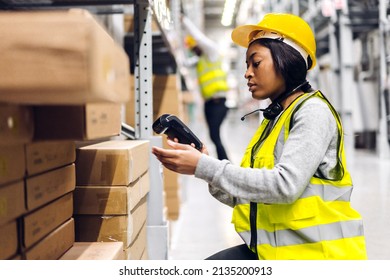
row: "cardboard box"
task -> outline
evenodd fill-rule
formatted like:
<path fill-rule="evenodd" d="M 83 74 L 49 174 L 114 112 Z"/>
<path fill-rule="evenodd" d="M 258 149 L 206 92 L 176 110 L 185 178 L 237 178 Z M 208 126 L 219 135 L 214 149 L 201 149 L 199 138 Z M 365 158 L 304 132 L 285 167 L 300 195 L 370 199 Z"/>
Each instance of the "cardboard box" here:
<path fill-rule="evenodd" d="M 32 107 L 0 103 L 0 145 L 9 145 L 24 144 L 32 141 L 34 129 L 34 121 Z M 3 42 L 3 39 L 0 41 Z M 3 62 L 0 64 L 3 65 Z M 1 96 L 1 89 L 0 94 Z"/>
<path fill-rule="evenodd" d="M 179 196 L 173 197 L 166 196 L 166 203 L 168 210 L 167 216 L 168 220 L 176 220 L 178 219 L 180 214 L 181 200 Z"/>
<path fill-rule="evenodd" d="M 39 141 L 30 143 L 25 146 L 27 175 L 34 175 L 43 172 L 70 164 L 75 162 L 76 155 L 75 150 L 76 150 L 74 141 Z"/>
<path fill-rule="evenodd" d="M 18 237 L 17 224 L 16 220 L 14 220 L 4 225 L 0 225 L 0 260 L 4 260 L 10 258 L 16 254 L 17 253 L 18 245 Z"/>
<path fill-rule="evenodd" d="M 18 182 L 6 185 L 0 186 L 0 225 L 12 220 L 20 216 L 26 212 L 25 203 L 25 193 L 24 184 L 23 180 Z"/>
<path fill-rule="evenodd" d="M 54 260 L 58 259 L 68 250 L 73 246 L 74 242 L 74 222 L 73 217 L 57 228 L 47 236 L 26 252 L 24 258 L 28 260 Z"/>
<path fill-rule="evenodd" d="M 181 190 L 180 186 L 176 185 L 177 186 L 164 186 L 164 190 L 166 194 L 167 197 L 176 197 L 180 195 L 180 190 Z"/>
<path fill-rule="evenodd" d="M 123 242 L 75 242 L 73 246 L 59 259 L 61 260 L 124 260 Z"/>
<path fill-rule="evenodd" d="M 75 106 L 38 106 L 34 107 L 35 130 L 34 136 L 34 140 L 87 140 L 107 137 L 119 135 L 121 131 L 121 105 L 113 103 L 90 103 L 85 105 Z"/>
<path fill-rule="evenodd" d="M 4 184 L 23 179 L 26 173 L 25 156 L 24 146 L 20 145 L 2 146 L 0 144 L 0 186 Z"/>
<path fill-rule="evenodd" d="M 137 237 L 134 241 L 129 247 L 125 249 L 125 256 L 127 260 L 141 260 L 143 254 L 146 250 L 147 246 L 147 236 L 146 225 L 144 225 L 140 231 Z"/>
<path fill-rule="evenodd" d="M 174 187 L 177 188 L 180 186 L 180 182 L 179 178 L 180 174 L 177 173 L 168 169 L 165 167 L 163 167 L 163 173 L 164 187 L 165 189 Z"/>
<path fill-rule="evenodd" d="M 126 215 L 120 215 L 116 216 L 112 215 L 74 215 L 76 230 L 75 230 L 77 242 L 109 242 L 116 241 L 123 242 L 124 249 L 130 246 L 140 231 L 142 227 L 146 222 L 147 216 L 147 207 L 146 198 L 145 196 L 130 214 Z"/>
<path fill-rule="evenodd" d="M 23 239 L 23 245 L 28 248 L 48 234 L 56 228 L 67 220 L 72 217 L 73 213 L 73 193 L 68 193 L 60 198 L 28 214 L 23 217 L 23 231 L 22 235 Z"/>
<path fill-rule="evenodd" d="M 65 194 L 74 190 L 75 188 L 75 165 L 71 163 L 70 165 L 34 176 L 28 177 L 26 180 L 26 191 L 27 209 L 30 211 L 35 209 L 43 205 L 60 197 Z"/>
<path fill-rule="evenodd" d="M 89 185 L 100 186 L 126 186 L 137 179 L 148 170 L 150 153 L 148 140 L 112 140 L 78 148 L 76 151 L 76 182 L 77 186 Z"/>
<path fill-rule="evenodd" d="M 149 173 L 147 172 L 140 177 L 139 179 L 127 186 L 76 186 L 74 193 L 74 214 L 89 214 L 120 215 L 124 215 L 131 212 L 131 211 L 149 191 L 150 187 Z"/>
<path fill-rule="evenodd" d="M 68 11 L 22 11 L 2 12 L 0 16 L 0 62 L 0 101 L 27 104 L 83 104 L 89 102 L 111 102 L 122 103 L 128 100 L 129 85 L 128 76 L 130 72 L 129 59 L 122 46 L 116 43 L 100 23 L 88 11 L 80 9 L 72 9 Z"/>

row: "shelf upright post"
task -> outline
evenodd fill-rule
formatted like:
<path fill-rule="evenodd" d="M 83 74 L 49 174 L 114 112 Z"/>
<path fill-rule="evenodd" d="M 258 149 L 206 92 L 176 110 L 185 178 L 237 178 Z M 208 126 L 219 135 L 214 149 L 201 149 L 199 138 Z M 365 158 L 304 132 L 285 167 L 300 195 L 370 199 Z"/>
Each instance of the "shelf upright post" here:
<path fill-rule="evenodd" d="M 134 71 L 135 106 L 135 124 L 135 135 L 137 139 L 149 139 L 152 135 L 153 100 L 152 73 L 152 41 L 151 18 L 151 14 L 148 1 L 144 0 L 136 0 L 134 6 L 134 23 L 135 27 L 134 38 L 134 51 L 135 67 Z"/>
<path fill-rule="evenodd" d="M 379 26 L 380 58 L 380 78 L 379 82 L 380 92 L 380 112 L 379 127 L 377 135 L 377 141 L 378 153 L 379 157 L 385 159 L 389 159 L 390 157 L 389 135 L 390 135 L 388 123 L 390 121 L 388 109 L 390 105 L 388 96 L 390 91 L 389 87 L 390 83 L 389 70 L 388 37 L 390 22 L 389 24 L 388 14 L 389 0 L 379 0 Z"/>
<path fill-rule="evenodd" d="M 353 52 L 350 51 L 353 49 L 353 36 L 351 22 L 349 15 L 348 1 L 345 1 L 345 6 L 338 11 L 338 26 L 339 30 L 338 35 L 338 42 L 340 65 L 340 88 L 341 106 L 340 115 L 342 119 L 345 133 L 344 139 L 346 152 L 349 156 L 349 159 L 353 159 L 354 155 L 354 151 L 355 141 L 354 137 L 353 116 L 352 117 L 353 111 L 351 100 L 354 98 L 352 89 L 354 84 L 353 74 L 354 66 Z"/>
<path fill-rule="evenodd" d="M 134 51 L 135 67 L 134 71 L 135 107 L 135 138 L 138 139 L 150 140 L 150 146 L 157 146 L 162 147 L 162 136 L 153 136 L 152 126 L 153 120 L 153 86 L 152 55 L 152 45 L 151 8 L 148 0 L 135 0 L 134 5 Z M 149 166 L 150 189 L 147 199 L 148 204 L 146 225 L 147 227 L 147 247 L 149 260 L 164 260 L 168 258 L 168 226 L 163 214 L 164 203 L 163 198 L 163 187 L 162 170 L 161 165 L 151 152 L 149 158 L 150 165 Z"/>

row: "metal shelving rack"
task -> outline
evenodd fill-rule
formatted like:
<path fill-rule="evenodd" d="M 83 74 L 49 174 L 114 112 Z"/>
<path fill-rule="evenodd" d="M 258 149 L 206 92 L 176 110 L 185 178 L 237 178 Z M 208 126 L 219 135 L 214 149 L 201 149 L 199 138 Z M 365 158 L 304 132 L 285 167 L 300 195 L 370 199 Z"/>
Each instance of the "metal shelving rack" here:
<path fill-rule="evenodd" d="M 162 136 L 153 136 L 152 125 L 153 112 L 152 57 L 152 39 L 151 14 L 153 5 L 150 1 L 142 0 L 137 0 L 134 4 L 134 51 L 135 67 L 134 71 L 135 85 L 135 121 L 136 125 L 135 130 L 135 135 L 136 139 L 145 139 L 150 140 L 151 146 L 157 146 L 162 147 Z M 147 222 L 148 254 L 150 259 L 168 259 L 168 226 L 167 222 L 164 218 L 163 211 L 164 204 L 163 195 L 163 189 L 162 166 L 154 156 L 150 153 L 150 166 L 149 171 L 151 188 L 148 197 L 148 215 Z"/>
<path fill-rule="evenodd" d="M 153 5 L 158 5 L 159 8 L 165 4 L 166 0 L 157 1 L 147 0 L 51 0 L 0 0 L 0 10 L 55 9 L 61 9 L 75 7 L 87 9 L 96 14 L 125 13 L 126 6 L 133 5 L 134 11 L 134 21 L 135 35 L 134 46 L 135 72 L 134 78 L 135 92 L 135 118 L 136 124 L 134 129 L 135 139 L 150 140 L 150 146 L 162 146 L 162 136 L 153 136 L 152 128 L 153 108 L 152 65 L 152 29 L 151 25 Z M 168 258 L 168 224 L 164 217 L 163 212 L 164 203 L 163 198 L 163 190 L 162 169 L 161 165 L 154 156 L 150 152 L 150 164 L 149 173 L 151 187 L 148 195 L 147 240 L 148 258 L 156 260 L 163 260 Z"/>

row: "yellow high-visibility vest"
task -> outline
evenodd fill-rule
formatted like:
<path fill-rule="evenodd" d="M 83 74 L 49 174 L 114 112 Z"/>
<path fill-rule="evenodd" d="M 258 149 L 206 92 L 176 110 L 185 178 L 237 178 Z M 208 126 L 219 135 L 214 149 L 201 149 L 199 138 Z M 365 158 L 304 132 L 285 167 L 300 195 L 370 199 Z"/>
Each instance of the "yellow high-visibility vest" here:
<path fill-rule="evenodd" d="M 204 99 L 208 99 L 212 97 L 215 93 L 228 90 L 228 85 L 226 77 L 226 73 L 223 70 L 221 66 L 221 59 L 214 62 L 209 61 L 205 56 L 201 56 L 197 64 L 197 71 L 200 89 L 202 95 Z"/>
<path fill-rule="evenodd" d="M 344 152 L 343 131 L 340 119 L 336 111 L 320 91 L 312 93 L 306 93 L 299 97 L 283 112 L 255 155 L 252 155 L 252 148 L 257 143 L 270 120 L 264 120 L 249 144 L 241 163 L 241 167 L 273 169 L 275 163 L 274 150 L 279 136 L 286 141 L 289 135 L 292 115 L 308 98 L 319 98 L 327 104 L 332 112 L 337 122 L 339 139 L 338 154 L 339 161 L 337 168 L 338 179 L 332 180 L 313 176 L 300 197 L 294 202 L 290 204 L 276 204 L 252 203 L 256 212 L 256 228 L 251 228 L 251 202 L 238 199 L 233 211 L 232 221 L 236 230 L 250 248 L 258 254 L 259 259 L 367 259 L 362 219 L 359 213 L 350 206 L 350 197 L 353 187 L 350 175 L 346 169 L 346 161 Z M 251 235 L 257 236 L 256 241 L 251 244 Z"/>

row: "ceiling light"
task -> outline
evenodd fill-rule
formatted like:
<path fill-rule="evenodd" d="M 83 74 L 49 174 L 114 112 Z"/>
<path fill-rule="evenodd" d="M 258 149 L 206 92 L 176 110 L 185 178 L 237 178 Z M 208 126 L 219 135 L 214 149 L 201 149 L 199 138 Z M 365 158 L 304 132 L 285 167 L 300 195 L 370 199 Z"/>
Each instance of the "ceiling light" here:
<path fill-rule="evenodd" d="M 225 26 L 230 26 L 232 23 L 234 13 L 236 5 L 236 0 L 226 0 L 224 6 L 223 14 L 222 15 L 221 24 Z"/>

